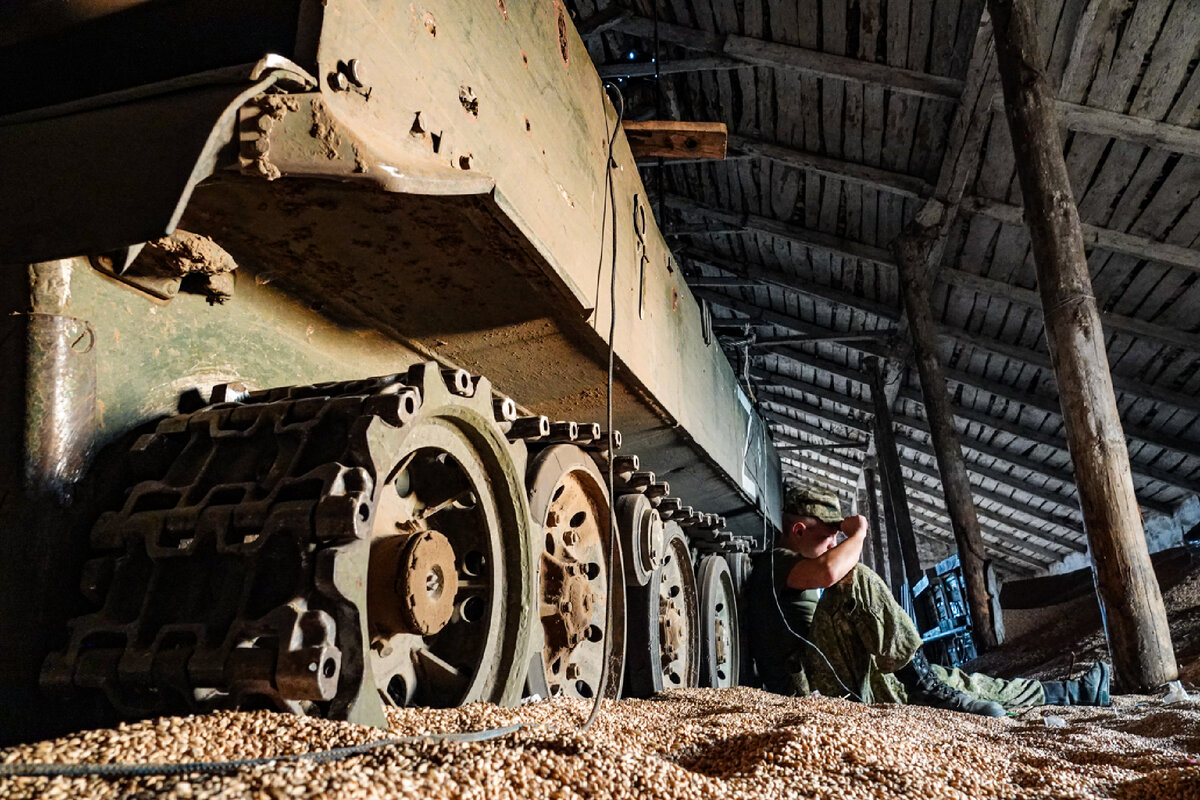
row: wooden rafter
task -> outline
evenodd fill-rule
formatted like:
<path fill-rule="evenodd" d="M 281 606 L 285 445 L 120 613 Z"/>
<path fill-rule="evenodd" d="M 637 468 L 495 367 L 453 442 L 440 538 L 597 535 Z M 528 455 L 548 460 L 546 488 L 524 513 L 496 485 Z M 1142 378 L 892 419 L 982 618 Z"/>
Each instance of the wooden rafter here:
<path fill-rule="evenodd" d="M 921 72 L 833 54 L 814 49 L 732 34 L 719 34 L 679 25 L 660 22 L 656 25 L 652 19 L 638 16 L 631 16 L 616 23 L 611 29 L 649 41 L 654 40 L 710 54 L 729 57 L 747 64 L 790 70 L 820 77 L 854 81 L 910 95 L 951 101 L 957 99 L 962 90 L 962 81 Z"/>
<path fill-rule="evenodd" d="M 1077 512 L 1077 506 L 1072 499 L 1075 492 L 1073 475 L 1067 471 L 967 436 L 962 443 L 964 448 L 979 455 L 1059 481 L 1066 488 L 1068 495 L 1048 491 L 974 463 L 967 463 L 969 471 Z M 797 379 L 755 369 L 750 373 L 766 382 L 804 393 L 832 405 L 839 405 L 845 410 L 841 412 L 827 408 L 821 412 L 830 420 L 866 433 L 870 431 L 869 425 L 851 416 L 850 411 L 866 416 L 871 414 L 870 404 L 860 399 L 842 395 Z M 898 440 L 901 446 L 930 457 L 934 455 L 927 445 L 909 436 L 899 435 Z M 899 413 L 896 417 L 897 423 L 925 435 L 924 421 Z M 1172 509 L 1163 503 L 1142 498 L 1141 503 L 1148 509 L 1168 514 Z M 820 370 L 826 370 L 828 363 L 822 359 L 809 357 L 799 363 Z M 842 368 L 834 374 L 859 382 L 864 380 L 860 374 L 851 379 Z M 770 393 L 768 386 L 764 385 L 758 390 Z"/>
<path fill-rule="evenodd" d="M 1038 528 L 1025 521 L 1007 514 L 1000 514 L 980 506 L 979 513 L 1001 524 L 1074 552 L 1086 553 L 1086 546 L 1079 540 Z M 1045 513 L 1036 511 L 1011 498 L 973 486 L 974 493 L 981 498 L 1017 514 L 1026 516 L 1033 520 L 1045 520 Z M 935 489 L 919 478 L 924 477 L 933 480 L 935 485 L 940 484 L 940 477 L 935 470 L 925 467 L 914 460 L 902 458 L 901 465 L 915 480 L 909 485 L 921 487 L 920 491 L 928 493 Z M 773 436 L 785 445 L 802 447 L 807 444 L 785 434 L 777 433 Z M 1076 523 L 1053 519 L 1055 525 L 1067 528 L 1082 538 L 1083 534 L 1082 527 Z M 776 423 L 804 431 L 803 422 L 780 421 L 780 416 L 773 416 Z M 858 463 L 857 459 L 839 458 L 847 463 Z M 1055 557 L 1061 557 L 1063 553 L 1055 553 Z"/>
<path fill-rule="evenodd" d="M 727 279 L 708 277 L 689 279 L 689 285 L 702 287 L 763 285 L 777 288 L 785 292 L 801 295 L 820 302 L 859 310 L 888 322 L 898 322 L 902 316 L 899 310 L 890 305 L 843 290 L 823 285 L 748 262 L 734 263 L 708 251 L 690 247 L 676 253 L 688 262 L 743 276 Z M 961 328 L 942 324 L 938 334 L 943 338 L 1043 370 L 1047 380 L 1053 382 L 1054 378 L 1049 355 L 1044 350 L 1012 344 Z M 1200 398 L 1140 380 L 1113 373 L 1113 383 L 1119 391 L 1132 397 L 1170 405 L 1193 412 L 1200 412 Z"/>
<path fill-rule="evenodd" d="M 1060 561 L 1066 554 L 1013 534 L 1018 531 L 1046 541 L 1045 532 L 993 512 L 989 513 L 986 509 L 980 509 L 982 515 L 989 519 L 985 526 L 997 540 L 1005 541 L 1017 546 L 1022 546 L 1044 558 L 1048 562 Z M 816 461 L 815 466 L 839 475 L 852 483 L 857 483 L 857 474 L 855 470 L 861 466 L 860 461 L 836 454 L 828 454 L 825 461 Z M 920 494 L 937 502 L 945 502 L 938 489 L 919 482 L 912 482 L 908 484 L 912 492 Z M 925 509 L 928 513 L 944 515 L 945 511 L 928 500 L 910 499 L 910 506 Z M 1084 552 L 1073 545 L 1070 550 Z"/>
<path fill-rule="evenodd" d="M 729 160 L 751 157 L 767 159 L 811 173 L 832 177 L 905 197 L 927 200 L 935 195 L 935 186 L 911 175 L 835 158 L 740 135 L 729 137 Z M 1089 246 L 1200 273 L 1200 251 L 1101 226 L 1083 224 L 1084 242 Z M 980 196 L 969 196 L 962 199 L 960 209 L 962 213 L 990 218 L 1008 225 L 1023 226 L 1022 207 Z"/>
<path fill-rule="evenodd" d="M 946 369 L 946 376 L 948 380 L 985 392 L 999 398 L 1061 417 L 1062 412 L 1055 398 L 1030 394 L 1010 385 L 955 369 Z M 760 307 L 752 303 L 712 290 L 697 289 L 695 293 L 710 302 L 744 313 L 756 314 L 758 318 L 805 335 L 827 335 L 838 332 L 791 316 Z M 1200 458 L 1200 445 L 1128 422 L 1124 428 L 1127 436 L 1157 447 Z M 886 355 L 885 348 L 870 343 L 856 342 L 841 342 L 841 346 L 861 354 L 881 356 Z M 1193 492 L 1195 483 L 1185 478 L 1170 476 L 1168 483 Z"/>
<path fill-rule="evenodd" d="M 1065 554 L 1054 551 L 1015 535 L 1011 532 L 996 528 L 994 524 L 982 525 L 990 544 L 1000 547 L 1002 554 L 1010 558 L 1014 557 L 1021 558 L 1043 569 L 1048 564 L 1061 560 Z M 850 461 L 851 467 L 844 467 L 830 461 L 800 460 L 784 457 L 784 462 L 801 469 L 807 469 L 816 474 L 836 481 L 850 488 L 857 486 L 857 470 L 858 462 Z M 945 512 L 927 501 L 917 500 L 910 500 L 913 511 L 935 521 Z M 1032 556 L 1014 551 L 1021 546 L 1038 555 Z M 926 487 L 921 493 L 935 497 L 939 497 Z"/>
<path fill-rule="evenodd" d="M 663 197 L 667 207 L 728 223 L 730 231 L 761 233 L 844 258 L 856 259 L 881 266 L 894 272 L 896 265 L 890 253 L 882 248 L 824 233 L 759 215 L 741 213 L 711 206 L 674 194 Z M 1174 328 L 1106 311 L 1101 316 L 1105 329 L 1154 340 L 1200 353 L 1200 337 Z M 939 282 L 983 292 L 1039 310 L 1040 302 L 1035 291 L 956 269 L 943 268 L 938 274 Z"/>

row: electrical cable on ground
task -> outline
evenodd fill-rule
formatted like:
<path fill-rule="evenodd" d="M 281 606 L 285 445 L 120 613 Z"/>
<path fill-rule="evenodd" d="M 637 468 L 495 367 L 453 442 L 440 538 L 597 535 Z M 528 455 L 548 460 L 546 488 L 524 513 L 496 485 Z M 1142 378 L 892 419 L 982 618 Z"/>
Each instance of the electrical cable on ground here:
<path fill-rule="evenodd" d="M 827 657 L 817 645 L 798 633 L 790 624 L 779 601 L 778 592 L 775 582 L 775 546 L 770 546 L 769 551 L 769 564 L 770 568 L 768 577 L 772 592 L 772 597 L 788 632 L 803 643 L 812 648 L 822 659 L 841 688 L 857 701 L 861 703 L 865 702 L 862 697 L 847 686 L 842 680 Z"/>

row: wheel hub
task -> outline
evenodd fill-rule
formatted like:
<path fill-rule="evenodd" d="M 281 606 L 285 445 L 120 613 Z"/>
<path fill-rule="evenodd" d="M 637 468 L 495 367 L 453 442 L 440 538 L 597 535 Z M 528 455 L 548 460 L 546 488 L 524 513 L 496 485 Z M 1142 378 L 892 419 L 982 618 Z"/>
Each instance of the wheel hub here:
<path fill-rule="evenodd" d="M 543 623 L 546 627 L 548 644 L 557 658 L 562 651 L 572 649 L 582 641 L 591 622 L 593 610 L 597 597 L 590 584 L 584 564 L 547 555 L 543 558 L 544 592 L 544 601 L 550 613 L 543 615 Z"/>
<path fill-rule="evenodd" d="M 668 667 L 681 653 L 687 634 L 684 615 L 678 605 L 665 598 L 660 598 L 660 643 L 664 668 Z"/>
<path fill-rule="evenodd" d="M 401 598 L 400 610 L 411 630 L 425 636 L 440 632 L 450 620 L 454 611 L 454 600 L 458 590 L 458 580 L 453 546 L 441 532 L 430 530 L 409 538 L 402 551 L 400 567 L 395 585 L 396 594 Z"/>

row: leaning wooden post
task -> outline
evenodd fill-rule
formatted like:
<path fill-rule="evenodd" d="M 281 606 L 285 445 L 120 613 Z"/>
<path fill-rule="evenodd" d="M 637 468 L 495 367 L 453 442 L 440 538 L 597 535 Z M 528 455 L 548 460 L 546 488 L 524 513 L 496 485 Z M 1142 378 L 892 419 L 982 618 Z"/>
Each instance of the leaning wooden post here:
<path fill-rule="evenodd" d="M 893 243 L 892 248 L 898 265 L 901 287 L 923 399 L 923 403 L 942 484 L 947 511 L 955 538 L 965 583 L 967 600 L 979 649 L 984 652 L 1000 643 L 992 613 L 985 571 L 987 557 L 977 517 L 970 483 L 955 424 L 942 366 L 937 353 L 937 333 L 929 302 L 928 270 L 932 251 L 940 235 L 941 206 L 935 202 L 931 219 L 925 220 L 920 214 Z"/>
<path fill-rule="evenodd" d="M 885 501 L 891 508 L 907 581 L 910 588 L 919 580 L 922 574 L 896 445 L 892 419 L 885 393 L 884 365 L 876 358 L 867 358 L 865 364 L 869 377 L 875 416 L 875 432 L 877 444 L 877 453 L 883 478 L 887 486 Z"/>
<path fill-rule="evenodd" d="M 1078 213 L 1065 164 L 1054 97 L 1044 75 L 1032 0 L 988 0 L 1008 121 L 1031 239 L 1045 321 L 1046 336 L 1053 364 L 1108 641 L 1117 675 L 1126 689 L 1146 691 L 1179 676 L 1163 602 L 1151 563 L 1134 491 L 1128 453 L 1115 400 L 1098 309 L 1092 290 Z"/>
<path fill-rule="evenodd" d="M 883 535 L 880 525 L 880 516 L 875 476 L 877 471 L 872 467 L 866 467 L 863 472 L 865 488 L 866 506 L 873 552 L 873 568 L 878 573 L 882 573 L 887 562 L 884 554 Z"/>
<path fill-rule="evenodd" d="M 863 547 L 860 559 L 861 563 L 874 571 L 878 571 L 879 563 L 877 555 L 874 549 L 872 540 L 868 538 Z M 868 501 L 865 488 L 859 488 L 856 494 L 856 513 L 864 516 L 868 516 Z"/>
<path fill-rule="evenodd" d="M 896 520 L 893 512 L 894 506 L 890 497 L 888 484 L 886 479 L 880 479 L 880 487 L 884 520 L 886 527 L 888 583 L 894 597 L 900 602 L 903 598 L 903 589 L 905 582 L 904 567 Z M 881 470 L 880 477 L 884 478 Z"/>

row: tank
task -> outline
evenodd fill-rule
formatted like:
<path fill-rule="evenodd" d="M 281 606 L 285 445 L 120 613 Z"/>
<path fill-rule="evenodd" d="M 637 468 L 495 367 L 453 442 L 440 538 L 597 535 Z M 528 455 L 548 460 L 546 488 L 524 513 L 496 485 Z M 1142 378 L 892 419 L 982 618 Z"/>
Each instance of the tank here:
<path fill-rule="evenodd" d="M 0 63 L 11 80 L 0 102 L 0 260 L 5 288 L 5 519 L 2 546 L 3 687 L 34 706 L 48 697 L 98 697 L 127 716 L 253 703 L 381 725 L 385 706 L 518 701 L 522 696 L 647 694 L 665 687 L 738 683 L 738 597 L 748 551 L 762 547 L 779 517 L 780 462 L 659 232 L 615 108 L 562 4 L 473 0 L 236 2 L 30 2 L 0 11 Z"/>

